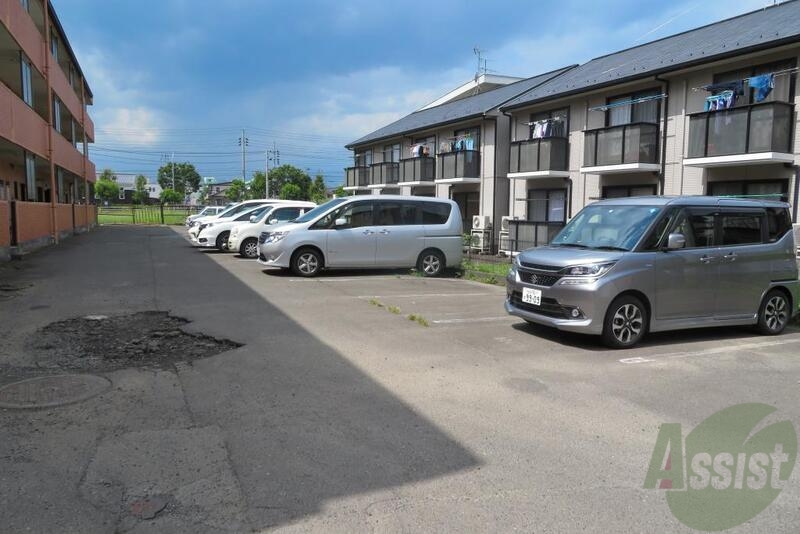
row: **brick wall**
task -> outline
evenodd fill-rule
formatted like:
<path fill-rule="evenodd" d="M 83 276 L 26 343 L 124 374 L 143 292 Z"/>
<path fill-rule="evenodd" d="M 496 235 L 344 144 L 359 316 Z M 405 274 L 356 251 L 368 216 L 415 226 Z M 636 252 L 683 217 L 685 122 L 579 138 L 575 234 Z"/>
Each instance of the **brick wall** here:
<path fill-rule="evenodd" d="M 18 201 L 14 203 L 15 208 L 16 222 L 17 244 L 21 245 L 31 241 L 40 240 L 51 236 L 51 205 L 47 203 L 24 202 Z"/>

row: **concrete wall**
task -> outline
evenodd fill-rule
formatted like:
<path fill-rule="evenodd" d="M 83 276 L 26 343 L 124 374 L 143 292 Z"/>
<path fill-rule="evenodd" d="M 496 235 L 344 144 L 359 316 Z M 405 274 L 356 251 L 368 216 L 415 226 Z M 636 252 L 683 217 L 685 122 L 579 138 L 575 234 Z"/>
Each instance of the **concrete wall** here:
<path fill-rule="evenodd" d="M 16 227 L 16 238 L 17 246 L 21 248 L 27 248 L 43 241 L 51 241 L 51 217 L 52 209 L 50 203 L 39 203 L 18 201 L 14 203 Z"/>

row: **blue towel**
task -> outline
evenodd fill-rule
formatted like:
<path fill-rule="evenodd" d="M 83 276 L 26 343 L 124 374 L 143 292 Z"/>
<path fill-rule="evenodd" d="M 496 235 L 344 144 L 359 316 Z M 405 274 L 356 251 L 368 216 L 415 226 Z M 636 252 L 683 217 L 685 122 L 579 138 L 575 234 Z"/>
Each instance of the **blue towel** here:
<path fill-rule="evenodd" d="M 748 82 L 750 87 L 754 89 L 754 102 L 762 102 L 769 94 L 774 87 L 774 74 L 766 74 L 758 76 L 751 77 Z"/>

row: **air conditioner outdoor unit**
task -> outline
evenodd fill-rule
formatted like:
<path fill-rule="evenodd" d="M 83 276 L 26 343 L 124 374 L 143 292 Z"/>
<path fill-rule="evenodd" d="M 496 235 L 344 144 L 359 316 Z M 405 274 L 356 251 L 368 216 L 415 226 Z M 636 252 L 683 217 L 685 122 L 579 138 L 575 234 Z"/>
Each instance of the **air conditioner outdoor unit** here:
<path fill-rule="evenodd" d="M 476 230 L 485 230 L 490 227 L 489 216 L 483 216 L 477 215 L 473 217 L 472 228 Z"/>
<path fill-rule="evenodd" d="M 501 231 L 499 234 L 499 248 L 498 250 L 500 253 L 509 254 L 512 252 L 513 243 L 510 237 L 509 232 L 505 231 Z"/>
<path fill-rule="evenodd" d="M 485 253 L 490 251 L 491 239 L 491 233 L 486 231 L 473 229 L 471 233 L 471 238 L 470 249 Z"/>
<path fill-rule="evenodd" d="M 501 221 L 501 232 L 508 232 L 509 230 L 509 221 L 514 219 L 513 217 L 509 216 L 502 216 Z"/>

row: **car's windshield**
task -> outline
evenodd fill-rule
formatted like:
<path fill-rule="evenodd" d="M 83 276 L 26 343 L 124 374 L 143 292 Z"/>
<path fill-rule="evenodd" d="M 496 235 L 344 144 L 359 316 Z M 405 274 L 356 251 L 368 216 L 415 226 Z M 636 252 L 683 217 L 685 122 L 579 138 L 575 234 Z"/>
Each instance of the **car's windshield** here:
<path fill-rule="evenodd" d="M 587 206 L 563 228 L 552 240 L 551 245 L 571 247 L 613 250 L 631 250 L 641 238 L 649 226 L 663 208 L 656 206 L 604 205 Z"/>
<path fill-rule="evenodd" d="M 336 198 L 309 211 L 300 217 L 294 220 L 295 223 L 303 223 L 313 221 L 317 217 L 349 199 L 346 197 L 339 197 L 341 198 Z"/>
<path fill-rule="evenodd" d="M 234 204 L 226 208 L 220 213 L 217 215 L 221 218 L 226 217 L 224 216 L 232 215 L 236 212 L 232 211 L 234 210 L 240 205 L 238 204 Z"/>

